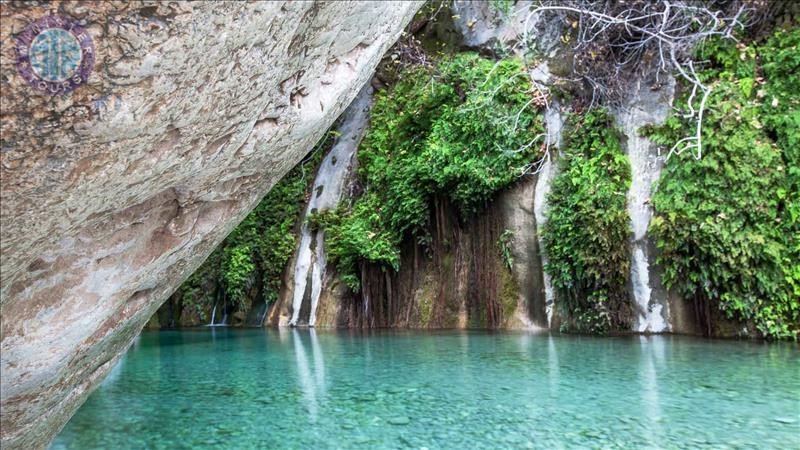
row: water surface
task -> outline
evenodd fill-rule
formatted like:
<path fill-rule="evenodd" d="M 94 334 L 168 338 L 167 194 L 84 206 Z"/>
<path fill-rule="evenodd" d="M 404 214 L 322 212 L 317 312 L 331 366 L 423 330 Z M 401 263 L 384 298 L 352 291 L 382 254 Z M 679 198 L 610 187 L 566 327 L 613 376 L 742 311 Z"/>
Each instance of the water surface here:
<path fill-rule="evenodd" d="M 655 336 L 649 337 L 601 338 L 521 333 L 455 332 L 381 332 L 368 334 L 314 330 L 211 329 L 145 332 L 66 426 L 51 447 L 56 449 L 133 448 L 455 448 L 800 448 L 800 352 L 795 344 L 770 344 Z"/>

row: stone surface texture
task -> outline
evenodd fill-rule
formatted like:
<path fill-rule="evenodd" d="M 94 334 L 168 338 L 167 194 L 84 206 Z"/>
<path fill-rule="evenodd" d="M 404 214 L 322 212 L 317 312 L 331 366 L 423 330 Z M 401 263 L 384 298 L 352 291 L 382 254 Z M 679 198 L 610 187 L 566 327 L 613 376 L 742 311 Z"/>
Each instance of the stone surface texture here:
<path fill-rule="evenodd" d="M 45 447 L 132 342 L 162 301 L 189 275 L 281 176 L 302 158 L 368 80 L 380 58 L 420 6 L 414 2 L 105 2 L 4 3 L 0 5 L 2 53 L 2 154 L 2 245 L 1 336 L 2 368 L 2 449 Z M 31 21 L 53 12 L 83 22 L 93 38 L 97 56 L 89 82 L 67 96 L 51 97 L 38 93 L 21 79 L 14 68 L 13 38 Z"/>
<path fill-rule="evenodd" d="M 539 175 L 527 176 L 511 188 L 501 193 L 496 200 L 504 222 L 504 230 L 508 230 L 512 237 L 510 248 L 513 259 L 511 270 L 518 287 L 518 298 L 517 319 L 526 328 L 548 328 L 547 309 L 547 297 L 544 283 L 543 258 L 540 249 L 538 226 L 534 208 Z"/>
<path fill-rule="evenodd" d="M 665 76 L 666 80 L 661 87 L 654 80 L 638 79 L 632 86 L 624 104 L 612 111 L 623 138 L 622 143 L 631 165 L 631 183 L 627 196 L 627 209 L 631 222 L 631 295 L 635 313 L 634 332 L 661 333 L 671 331 L 672 316 L 671 305 L 666 290 L 661 281 L 661 270 L 655 263 L 656 247 L 647 232 L 654 213 L 650 198 L 666 158 L 659 146 L 640 134 L 639 130 L 646 125 L 661 125 L 667 118 L 672 108 L 675 89 L 675 79 Z M 681 322 L 679 316 L 674 322 Z"/>

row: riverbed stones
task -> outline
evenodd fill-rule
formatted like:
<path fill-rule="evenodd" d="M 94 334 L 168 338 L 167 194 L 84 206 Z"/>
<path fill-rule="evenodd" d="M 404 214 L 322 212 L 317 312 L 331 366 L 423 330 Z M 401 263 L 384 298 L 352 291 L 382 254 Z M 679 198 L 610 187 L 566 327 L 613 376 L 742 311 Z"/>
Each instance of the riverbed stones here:
<path fill-rule="evenodd" d="M 387 421 L 389 424 L 394 425 L 407 425 L 410 423 L 410 419 L 406 416 L 396 416 L 394 417 L 390 417 Z"/>

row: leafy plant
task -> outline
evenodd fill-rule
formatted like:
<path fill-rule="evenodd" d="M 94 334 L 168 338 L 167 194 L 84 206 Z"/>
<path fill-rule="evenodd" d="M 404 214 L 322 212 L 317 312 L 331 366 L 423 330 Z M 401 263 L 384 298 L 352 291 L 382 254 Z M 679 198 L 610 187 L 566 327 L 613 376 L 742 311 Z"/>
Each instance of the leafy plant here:
<path fill-rule="evenodd" d="M 512 11 L 514 6 L 515 0 L 489 0 L 489 7 L 493 10 L 499 13 L 501 16 L 506 17 L 510 15 Z"/>
<path fill-rule="evenodd" d="M 542 230 L 542 239 L 549 258 L 544 270 L 550 275 L 558 296 L 558 304 L 565 321 L 562 327 L 566 330 L 599 333 L 630 328 L 630 299 L 627 289 L 629 278 L 629 220 L 626 209 L 626 193 L 630 185 L 630 164 L 620 145 L 619 133 L 614 127 L 608 114 L 603 109 L 593 109 L 581 115 L 572 115 L 566 128 L 564 150 L 559 162 L 559 170 L 548 196 L 548 219 Z"/>
<path fill-rule="evenodd" d="M 498 240 L 498 248 L 500 252 L 501 259 L 508 269 L 513 269 L 513 254 L 512 252 L 514 240 L 514 236 L 512 230 L 505 229 L 501 234 Z"/>
<path fill-rule="evenodd" d="M 729 318 L 751 323 L 764 335 L 771 338 L 797 338 L 800 332 L 800 168 L 798 156 L 800 141 L 800 31 L 779 31 L 761 45 L 737 46 L 713 41 L 699 51 L 710 63 L 701 74 L 705 82 L 714 84 L 703 132 L 703 141 L 706 148 L 702 161 L 681 155 L 668 161 L 653 198 L 656 215 L 650 225 L 659 249 L 658 261 L 664 268 L 664 282 L 693 302 L 705 319 L 707 333 L 711 333 L 712 317 L 718 310 Z M 664 126 L 650 132 L 652 139 L 670 146 L 691 125 L 679 117 L 672 117 Z"/>
<path fill-rule="evenodd" d="M 296 246 L 295 226 L 309 183 L 308 174 L 314 172 L 307 167 L 316 167 L 321 160 L 323 150 L 331 143 L 334 132 L 330 131 L 303 162 L 294 168 L 270 190 L 257 206 L 225 239 L 194 274 L 178 288 L 177 293 L 182 300 L 182 307 L 195 309 L 198 314 L 206 307 L 214 304 L 219 297 L 224 297 L 239 310 L 246 310 L 256 295 L 261 295 L 266 303 L 272 303 L 278 299 L 284 269 Z M 257 282 L 261 289 L 252 289 Z"/>
<path fill-rule="evenodd" d="M 359 179 L 365 193 L 349 208 L 340 208 L 313 219 L 327 230 L 326 245 L 341 274 L 353 290 L 358 290 L 358 263 L 363 262 L 378 263 L 396 270 L 399 266 L 399 244 L 407 234 L 422 242 L 428 242 L 431 205 L 435 198 L 445 198 L 455 205 L 463 218 L 468 218 L 483 208 L 496 192 L 506 187 L 523 174 L 538 152 L 543 133 L 542 120 L 534 105 L 532 87 L 521 62 L 512 58 L 495 62 L 470 53 L 445 58 L 432 68 L 422 67 L 408 70 L 391 89 L 377 94 L 371 117 L 371 125 L 359 149 Z"/>

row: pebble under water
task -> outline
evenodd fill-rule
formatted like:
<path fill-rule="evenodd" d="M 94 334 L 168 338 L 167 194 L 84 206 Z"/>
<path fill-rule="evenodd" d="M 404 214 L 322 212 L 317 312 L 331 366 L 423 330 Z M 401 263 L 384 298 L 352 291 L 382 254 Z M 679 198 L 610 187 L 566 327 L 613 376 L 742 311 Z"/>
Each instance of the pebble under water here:
<path fill-rule="evenodd" d="M 800 448 L 800 351 L 796 345 L 709 340 L 669 336 L 603 338 L 525 333 L 384 331 L 369 333 L 298 329 L 209 329 L 145 332 L 66 426 L 52 445 L 53 449 L 146 448 L 429 448 L 794 448 Z"/>

